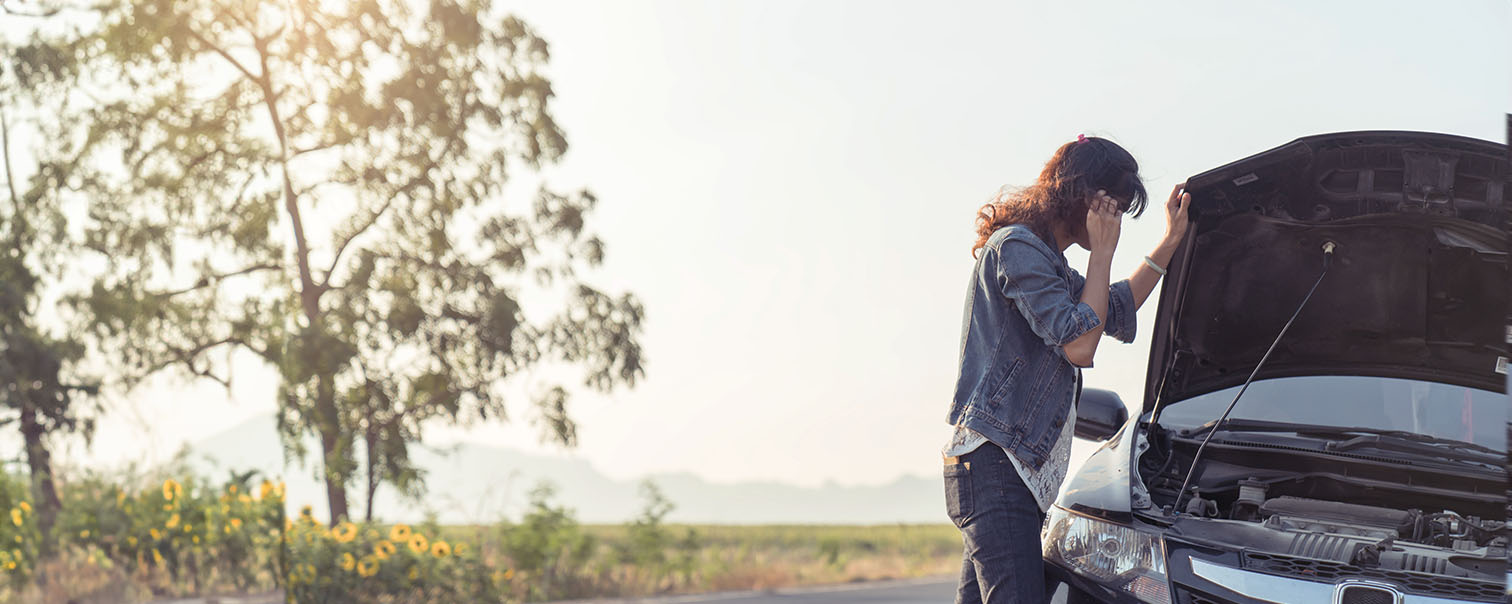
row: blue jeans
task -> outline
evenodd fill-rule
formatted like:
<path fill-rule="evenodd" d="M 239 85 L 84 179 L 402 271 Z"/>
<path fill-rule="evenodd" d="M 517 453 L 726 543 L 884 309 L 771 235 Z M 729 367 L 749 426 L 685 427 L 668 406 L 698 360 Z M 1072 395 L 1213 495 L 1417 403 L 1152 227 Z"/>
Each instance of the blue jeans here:
<path fill-rule="evenodd" d="M 963 561 L 956 599 L 956 604 L 993 604 L 1008 603 L 1041 604 L 1045 601 L 1044 573 L 1040 538 L 1043 516 L 1033 495 L 1021 479 L 1001 447 L 989 442 L 961 457 L 961 463 L 945 466 L 944 477 L 947 510 L 951 520 L 962 532 L 964 547 Z"/>

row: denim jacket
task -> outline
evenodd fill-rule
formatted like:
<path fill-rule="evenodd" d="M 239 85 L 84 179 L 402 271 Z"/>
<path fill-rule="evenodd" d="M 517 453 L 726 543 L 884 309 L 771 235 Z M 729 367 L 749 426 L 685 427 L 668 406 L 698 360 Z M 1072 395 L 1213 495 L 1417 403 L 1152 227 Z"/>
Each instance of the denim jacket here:
<path fill-rule="evenodd" d="M 1092 307 L 1080 301 L 1085 278 L 1069 266 L 1063 254 L 1037 237 L 1026 225 L 1012 225 L 996 230 L 979 253 L 963 316 L 959 373 L 947 421 L 977 431 L 1037 470 L 1044 462 L 1064 424 L 1077 393 L 1078 369 L 1066 358 L 1063 346 L 1101 324 Z M 1127 343 L 1134 339 L 1136 328 L 1136 311 L 1129 283 L 1125 280 L 1111 284 L 1105 334 Z"/>

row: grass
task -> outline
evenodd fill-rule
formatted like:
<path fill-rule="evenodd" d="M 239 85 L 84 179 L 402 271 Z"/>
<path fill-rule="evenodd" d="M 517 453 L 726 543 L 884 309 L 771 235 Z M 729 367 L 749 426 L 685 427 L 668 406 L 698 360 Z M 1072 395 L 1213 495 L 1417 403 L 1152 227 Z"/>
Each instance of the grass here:
<path fill-rule="evenodd" d="M 637 580 L 635 567 L 600 568 L 597 575 L 615 577 L 608 581 L 593 581 L 599 588 L 586 588 L 576 594 L 582 597 L 627 597 L 707 592 L 753 590 L 957 574 L 962 549 L 959 531 L 950 524 L 853 526 L 819 525 L 767 525 L 753 526 L 668 524 L 665 531 L 680 538 L 692 531 L 698 544 L 684 573 Z M 581 528 L 597 542 L 597 561 L 609 558 L 608 553 L 627 542 L 629 530 L 625 525 L 585 525 Z M 451 526 L 442 531 L 453 539 L 492 539 L 492 526 Z"/>
<path fill-rule="evenodd" d="M 680 552 L 687 562 L 675 570 L 646 568 L 618 561 L 615 552 L 631 545 L 630 530 L 626 525 L 582 525 L 582 531 L 593 538 L 593 552 L 584 565 L 562 569 L 554 578 L 560 588 L 553 596 L 528 590 L 516 594 L 512 601 L 536 601 L 555 598 L 630 597 L 724 591 L 741 591 L 956 574 L 960 568 L 961 542 L 958 530 L 950 524 L 853 526 L 817 525 L 776 525 L 752 526 L 667 524 L 662 527 L 668 534 L 682 540 L 692 530 L 694 547 Z M 33 587 L 0 602 L 140 602 L 152 597 L 142 577 L 125 574 L 121 568 L 102 568 L 72 555 L 48 564 L 48 575 L 68 579 L 54 583 L 42 594 Z M 498 547 L 499 526 L 455 525 L 440 527 L 440 536 L 453 543 L 469 543 L 481 548 Z M 669 560 L 680 554 L 669 551 Z M 90 591 L 89 599 L 78 595 Z"/>

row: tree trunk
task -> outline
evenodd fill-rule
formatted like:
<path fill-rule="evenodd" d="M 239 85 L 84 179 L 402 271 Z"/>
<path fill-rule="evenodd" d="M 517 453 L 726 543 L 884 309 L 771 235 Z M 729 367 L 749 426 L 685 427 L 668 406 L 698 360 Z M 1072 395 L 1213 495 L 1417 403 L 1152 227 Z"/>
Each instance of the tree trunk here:
<path fill-rule="evenodd" d="M 342 451 L 340 451 L 341 429 L 339 414 L 334 401 L 334 376 L 323 375 L 318 377 L 316 408 L 317 420 L 322 445 L 324 477 L 327 490 L 330 515 L 330 523 L 332 527 L 349 516 L 347 495 L 344 482 L 332 468 L 342 463 Z"/>
<path fill-rule="evenodd" d="M 37 409 L 28 402 L 23 402 L 20 417 L 21 429 L 24 440 L 31 481 L 31 488 L 42 541 L 41 547 L 43 555 L 49 555 L 53 552 L 56 539 L 53 530 L 61 505 L 55 486 L 49 451 L 43 440 L 45 429 L 37 419 Z"/>
<path fill-rule="evenodd" d="M 369 523 L 373 522 L 373 509 L 376 490 L 378 486 L 378 478 L 375 474 L 377 465 L 374 449 L 376 447 L 377 437 L 376 429 L 371 425 L 371 415 L 369 415 L 369 425 L 365 433 L 366 476 L 367 480 L 365 510 L 365 521 Z"/>

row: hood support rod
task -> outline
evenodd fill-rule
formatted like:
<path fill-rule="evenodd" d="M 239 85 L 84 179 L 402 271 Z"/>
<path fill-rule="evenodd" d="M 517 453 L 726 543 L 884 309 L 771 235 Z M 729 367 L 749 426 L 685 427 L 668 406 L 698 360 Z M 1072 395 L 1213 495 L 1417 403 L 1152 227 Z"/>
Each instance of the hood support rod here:
<path fill-rule="evenodd" d="M 1316 281 L 1282 329 L 1226 409 L 1208 432 L 1199 446 L 1174 503 L 1172 513 L 1181 514 L 1181 500 L 1186 493 L 1199 464 L 1203 451 L 1214 434 L 1218 432 L 1242 396 L 1264 366 L 1274 350 L 1296 319 L 1326 275 L 1331 265 L 1331 260 L 1337 247 L 1334 241 L 1326 241 L 1322 246 L 1324 254 L 1323 269 Z"/>

